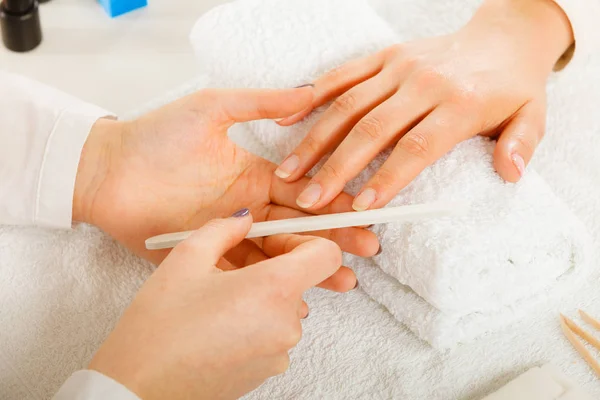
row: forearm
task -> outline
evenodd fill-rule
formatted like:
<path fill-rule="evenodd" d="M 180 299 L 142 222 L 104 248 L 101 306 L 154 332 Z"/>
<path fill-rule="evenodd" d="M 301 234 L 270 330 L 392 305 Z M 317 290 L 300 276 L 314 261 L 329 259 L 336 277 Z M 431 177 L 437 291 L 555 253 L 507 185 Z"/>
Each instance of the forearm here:
<path fill-rule="evenodd" d="M 553 0 L 485 0 L 467 25 L 466 29 L 479 29 L 493 36 L 496 32 L 506 37 L 506 33 L 511 33 L 525 53 L 535 54 L 537 65 L 531 66 L 550 73 L 558 61 L 574 44 L 574 35 L 569 18 L 560 6 Z"/>

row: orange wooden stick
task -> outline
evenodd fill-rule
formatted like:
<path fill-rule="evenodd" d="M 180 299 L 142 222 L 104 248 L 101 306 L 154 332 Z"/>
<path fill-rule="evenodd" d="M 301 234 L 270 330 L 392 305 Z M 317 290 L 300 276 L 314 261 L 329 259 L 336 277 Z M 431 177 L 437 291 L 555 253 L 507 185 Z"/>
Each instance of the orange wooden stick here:
<path fill-rule="evenodd" d="M 588 314 L 581 310 L 578 310 L 581 316 L 581 317 L 584 321 L 592 326 L 598 330 L 600 330 L 600 321 L 599 321 L 588 315 Z"/>
<path fill-rule="evenodd" d="M 600 364 L 592 356 L 582 343 L 577 338 L 576 333 L 588 341 L 586 338 L 590 338 L 596 343 L 595 347 L 600 344 L 597 340 L 577 326 L 573 321 L 561 314 L 560 317 L 561 326 L 564 333 L 567 338 L 600 379 Z"/>

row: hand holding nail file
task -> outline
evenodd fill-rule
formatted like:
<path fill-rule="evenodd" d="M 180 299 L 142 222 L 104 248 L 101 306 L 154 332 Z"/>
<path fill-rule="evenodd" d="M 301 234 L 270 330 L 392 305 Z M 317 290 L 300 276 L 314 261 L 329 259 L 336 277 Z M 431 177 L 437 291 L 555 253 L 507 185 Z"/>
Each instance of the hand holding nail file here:
<path fill-rule="evenodd" d="M 443 203 L 436 203 L 384 208 L 359 212 L 352 212 L 314 216 L 254 223 L 246 238 L 255 238 L 287 233 L 298 233 L 359 226 L 393 222 L 407 222 L 427 218 L 437 218 L 465 214 L 468 209 L 468 204 L 460 202 L 447 202 Z M 146 240 L 146 249 L 155 250 L 175 247 L 179 243 L 189 237 L 193 231 L 187 231 L 160 235 Z"/>

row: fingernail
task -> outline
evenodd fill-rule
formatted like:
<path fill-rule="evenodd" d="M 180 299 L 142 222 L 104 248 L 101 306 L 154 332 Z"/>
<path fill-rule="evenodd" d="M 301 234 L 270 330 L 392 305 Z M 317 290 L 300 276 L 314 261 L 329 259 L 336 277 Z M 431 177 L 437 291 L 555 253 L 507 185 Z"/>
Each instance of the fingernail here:
<path fill-rule="evenodd" d="M 359 281 L 357 280 L 355 285 L 353 289 L 351 290 L 356 290 L 359 286 Z"/>
<path fill-rule="evenodd" d="M 275 175 L 283 179 L 287 178 L 293 174 L 299 165 L 299 157 L 296 155 L 291 155 L 285 159 L 275 171 Z"/>
<path fill-rule="evenodd" d="M 310 312 L 306 312 L 308 313 L 301 319 L 307 319 L 310 314 Z"/>
<path fill-rule="evenodd" d="M 383 253 L 381 252 L 383 251 L 381 245 L 380 246 L 378 252 L 374 255 L 377 256 Z"/>
<path fill-rule="evenodd" d="M 311 83 L 307 83 L 309 84 L 305 84 L 298 86 L 294 87 L 294 89 L 302 88 L 307 87 L 313 87 L 314 89 L 315 85 Z"/>
<path fill-rule="evenodd" d="M 355 211 L 365 211 L 375 202 L 377 193 L 374 189 L 368 188 L 361 192 L 355 199 L 352 206 Z"/>
<path fill-rule="evenodd" d="M 322 190 L 320 185 L 316 183 L 312 183 L 306 188 L 304 190 L 299 196 L 296 201 L 297 205 L 303 208 L 308 208 L 312 206 L 320 200 Z"/>
<path fill-rule="evenodd" d="M 521 177 L 524 175 L 525 171 L 525 163 L 523 158 L 517 153 L 513 153 L 511 157 L 512 161 L 515 166 Z"/>
<path fill-rule="evenodd" d="M 248 208 L 244 208 L 234 213 L 231 217 L 234 218 L 240 218 L 248 216 L 250 214 L 250 210 Z"/>

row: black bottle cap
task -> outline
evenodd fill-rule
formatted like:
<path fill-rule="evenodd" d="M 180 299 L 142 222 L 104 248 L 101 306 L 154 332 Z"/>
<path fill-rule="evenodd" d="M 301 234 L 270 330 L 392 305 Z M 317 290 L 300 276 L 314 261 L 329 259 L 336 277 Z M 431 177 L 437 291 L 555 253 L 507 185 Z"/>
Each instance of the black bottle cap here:
<path fill-rule="evenodd" d="M 38 0 L 3 0 L 0 4 L 0 26 L 4 45 L 9 49 L 16 52 L 24 52 L 29 51 L 37 47 L 42 42 L 42 35 L 39 15 Z"/>

